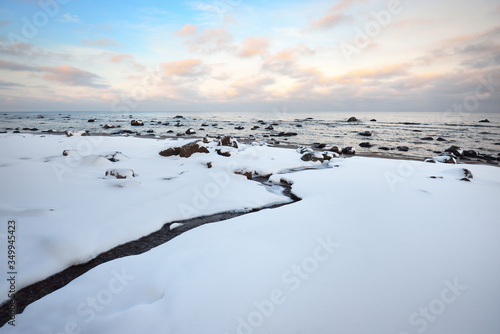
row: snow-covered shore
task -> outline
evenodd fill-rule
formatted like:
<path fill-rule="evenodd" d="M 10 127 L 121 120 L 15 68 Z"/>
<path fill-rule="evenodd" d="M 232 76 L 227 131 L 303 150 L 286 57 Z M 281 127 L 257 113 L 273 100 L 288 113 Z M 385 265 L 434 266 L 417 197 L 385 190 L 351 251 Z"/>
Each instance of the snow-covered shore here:
<path fill-rule="evenodd" d="M 196 153 L 188 158 L 158 155 L 161 150 L 190 142 L 116 137 L 77 137 L 18 135 L 0 135 L 0 220 L 18 220 L 18 288 L 42 279 L 75 263 L 83 262 L 116 245 L 135 239 L 159 229 L 166 222 L 224 211 L 254 208 L 270 204 L 288 202 L 288 198 L 234 172 L 268 175 L 274 183 L 283 179 L 293 183 L 292 190 L 302 201 L 275 209 L 264 210 L 214 224 L 201 226 L 143 254 L 119 259 L 98 266 L 59 290 L 37 301 L 16 317 L 16 327 L 4 325 L 4 333 L 118 333 L 418 333 L 493 333 L 499 331 L 500 269 L 500 222 L 496 219 L 500 185 L 500 168 L 481 165 L 461 165 L 356 157 L 319 162 L 303 161 L 295 150 L 246 145 L 222 148 L 230 157 L 216 154 L 216 142 L 206 144 L 209 153 Z M 282 173 L 293 168 L 319 166 L 325 169 Z M 2 282 L 2 300 L 6 299 L 7 282 Z M 106 171 L 119 173 L 127 178 L 118 179 Z M 464 167 L 473 175 L 466 182 Z M 6 238 L 6 230 L 1 232 L 2 245 Z"/>

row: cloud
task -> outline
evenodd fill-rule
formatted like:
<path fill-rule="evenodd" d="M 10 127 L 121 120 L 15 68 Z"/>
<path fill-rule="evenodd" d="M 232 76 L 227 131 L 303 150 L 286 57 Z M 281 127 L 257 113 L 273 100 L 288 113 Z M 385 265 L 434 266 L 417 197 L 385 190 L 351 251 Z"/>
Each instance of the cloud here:
<path fill-rule="evenodd" d="M 0 27 L 4 27 L 12 23 L 12 20 L 2 20 L 4 21 L 0 21 Z"/>
<path fill-rule="evenodd" d="M 84 86 L 98 88 L 105 88 L 109 86 L 97 82 L 102 79 L 96 74 L 66 65 L 62 65 L 55 67 L 40 67 L 39 69 L 46 73 L 41 77 L 48 81 L 52 81 L 72 86 Z"/>
<path fill-rule="evenodd" d="M 0 69 L 14 71 L 38 71 L 40 70 L 34 67 L 14 62 L 5 61 L 0 59 Z"/>
<path fill-rule="evenodd" d="M 196 32 L 198 27 L 197 25 L 193 25 L 189 23 L 188 23 L 180 29 L 174 32 L 173 34 L 176 35 L 185 37 L 186 36 L 194 35 Z"/>
<path fill-rule="evenodd" d="M 349 18 L 341 13 L 334 13 L 327 15 L 316 21 L 312 22 L 308 27 L 312 30 L 324 29 L 328 29 L 337 25 L 341 24 L 341 23 L 349 21 Z"/>
<path fill-rule="evenodd" d="M 199 76 L 205 74 L 206 72 L 205 68 L 204 68 L 200 59 L 186 59 L 184 60 L 166 62 L 159 65 L 164 69 L 164 71 L 167 76 L 192 77 Z"/>
<path fill-rule="evenodd" d="M 223 27 L 218 29 L 206 28 L 202 30 L 199 34 L 193 35 L 185 42 L 191 52 L 199 53 L 204 54 L 212 54 L 217 52 L 226 51 L 234 51 L 236 47 L 232 44 L 233 40 L 232 35 L 228 32 L 227 28 Z"/>
<path fill-rule="evenodd" d="M 275 54 L 268 57 L 263 62 L 261 67 L 264 71 L 268 71 L 274 73 L 292 77 L 300 77 L 311 73 L 309 72 L 311 71 L 303 72 L 298 63 L 299 56 L 305 56 L 314 54 L 314 51 L 303 45 L 296 46 L 298 47 L 284 49 Z"/>
<path fill-rule="evenodd" d="M 404 76 L 409 74 L 408 70 L 412 65 L 408 63 L 402 63 L 398 64 L 387 65 L 379 68 L 374 69 L 370 68 L 364 68 L 352 70 L 343 75 L 337 76 L 334 79 L 335 82 L 342 83 L 358 83 L 363 82 L 364 79 L 387 79 L 395 77 Z"/>
<path fill-rule="evenodd" d="M 22 87 L 25 85 L 18 84 L 13 82 L 9 82 L 1 80 L 0 81 L 0 89 L 8 89 L 12 87 Z"/>
<path fill-rule="evenodd" d="M 268 53 L 269 43 L 267 39 L 263 37 L 249 37 L 243 40 L 241 49 L 239 53 L 240 57 L 246 58 L 258 55 L 264 55 Z"/>
<path fill-rule="evenodd" d="M 64 13 L 66 14 L 63 14 L 59 21 L 64 22 L 69 22 L 76 23 L 80 22 L 79 16 L 77 15 L 73 15 L 68 13 Z"/>
<path fill-rule="evenodd" d="M 120 44 L 113 40 L 109 38 L 105 38 L 103 39 L 92 40 L 86 39 L 82 39 L 83 44 L 86 45 L 90 46 L 109 47 L 113 47 L 120 46 Z"/>
<path fill-rule="evenodd" d="M 128 54 L 116 54 L 118 55 L 111 56 L 109 59 L 110 62 L 115 63 L 120 63 L 124 61 L 130 60 L 134 60 L 133 59 L 132 55 Z"/>

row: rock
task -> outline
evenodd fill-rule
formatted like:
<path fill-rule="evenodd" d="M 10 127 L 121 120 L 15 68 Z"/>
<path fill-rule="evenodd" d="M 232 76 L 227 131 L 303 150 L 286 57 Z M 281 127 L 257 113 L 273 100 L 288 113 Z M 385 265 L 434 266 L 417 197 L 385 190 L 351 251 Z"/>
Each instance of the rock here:
<path fill-rule="evenodd" d="M 368 131 L 365 131 L 358 133 L 359 135 L 364 136 L 371 136 L 372 134 L 372 133 Z"/>
<path fill-rule="evenodd" d="M 340 154 L 342 153 L 342 151 L 339 147 L 335 146 L 333 146 L 329 151 Z"/>
<path fill-rule="evenodd" d="M 237 140 L 230 136 L 225 136 L 219 140 L 218 145 L 219 146 L 226 146 L 230 147 L 239 148 L 239 146 Z"/>
<path fill-rule="evenodd" d="M 348 122 L 354 122 L 358 121 L 356 117 L 352 116 L 354 117 L 350 117 L 347 121 Z"/>
<path fill-rule="evenodd" d="M 207 127 L 210 125 L 206 123 L 202 123 L 201 126 L 202 127 Z"/>
<path fill-rule="evenodd" d="M 399 146 L 398 145 L 397 150 L 404 152 L 410 151 L 408 150 L 410 149 L 406 146 Z"/>
<path fill-rule="evenodd" d="M 483 123 L 487 123 L 491 122 L 487 119 L 482 119 L 484 120 L 480 120 L 479 122 Z"/>
<path fill-rule="evenodd" d="M 43 119 L 46 118 L 42 115 L 39 115 L 38 114 L 37 119 Z"/>
<path fill-rule="evenodd" d="M 447 140 L 441 137 L 440 137 L 436 139 L 437 141 L 442 142 L 447 141 Z"/>
<path fill-rule="evenodd" d="M 93 119 L 89 119 L 88 122 L 95 122 L 95 120 Z"/>
<path fill-rule="evenodd" d="M 245 128 L 242 126 L 237 126 L 233 129 L 239 130 L 243 130 Z"/>
<path fill-rule="evenodd" d="M 176 123 L 174 126 L 178 127 L 182 127 L 184 125 L 180 123 Z"/>
<path fill-rule="evenodd" d="M 131 122 L 131 126 L 144 126 L 144 124 L 142 120 L 132 120 Z"/>
<path fill-rule="evenodd" d="M 441 176 L 430 176 L 430 178 L 435 179 L 443 179 L 443 177 Z"/>
<path fill-rule="evenodd" d="M 319 143 L 313 143 L 312 146 L 313 148 L 322 149 L 327 146 L 325 145 L 327 144 Z"/>
<path fill-rule="evenodd" d="M 274 127 L 271 125 L 265 128 L 267 130 L 274 130 Z"/>
<path fill-rule="evenodd" d="M 167 126 L 171 123 L 168 122 L 164 122 L 166 123 L 162 123 L 162 125 Z"/>
<path fill-rule="evenodd" d="M 251 130 L 255 130 L 261 128 L 258 126 L 254 126 L 251 128 Z"/>
<path fill-rule="evenodd" d="M 421 140 L 430 141 L 434 140 L 434 138 L 432 137 L 424 137 L 422 138 L 421 139 Z"/>
<path fill-rule="evenodd" d="M 75 150 L 63 150 L 63 151 L 62 155 L 64 156 L 68 156 L 68 155 L 77 153 L 77 151 Z"/>
<path fill-rule="evenodd" d="M 465 177 L 460 180 L 462 181 L 471 182 L 471 180 Z"/>
<path fill-rule="evenodd" d="M 213 167 L 212 163 L 211 162 L 207 162 L 206 165 L 208 169 L 209 167 L 209 169 Z"/>
<path fill-rule="evenodd" d="M 66 130 L 65 133 L 67 137 L 78 136 L 90 136 L 90 134 L 86 131 L 77 131 L 73 132 L 73 131 Z"/>
<path fill-rule="evenodd" d="M 116 162 L 128 159 L 125 155 L 120 152 L 117 151 L 115 152 L 103 155 L 103 157 L 107 159 L 112 162 Z"/>
<path fill-rule="evenodd" d="M 189 135 L 196 134 L 195 130 L 192 128 L 190 128 L 186 130 L 185 134 Z"/>
<path fill-rule="evenodd" d="M 162 156 L 166 157 L 170 156 L 179 155 L 180 153 L 180 147 L 173 147 L 169 148 L 158 153 Z"/>
<path fill-rule="evenodd" d="M 461 157 L 463 155 L 463 151 L 460 147 L 452 145 L 453 146 L 450 146 L 445 149 L 445 153 L 450 153 L 454 155 L 456 157 Z"/>
<path fill-rule="evenodd" d="M 253 172 L 252 171 L 244 170 L 238 170 L 234 171 L 235 174 L 242 175 L 247 176 L 245 177 L 249 180 L 252 180 L 253 176 Z"/>
<path fill-rule="evenodd" d="M 379 147 L 378 149 L 381 150 L 388 151 L 391 149 L 387 147 Z"/>
<path fill-rule="evenodd" d="M 131 169 L 109 169 L 105 172 L 105 176 L 108 178 L 124 179 L 131 178 L 135 177 L 135 174 L 133 170 Z"/>
<path fill-rule="evenodd" d="M 376 122 L 376 119 L 371 119 L 370 121 L 372 122 Z"/>
<path fill-rule="evenodd" d="M 302 128 L 303 127 L 302 124 L 296 124 L 296 127 Z"/>
<path fill-rule="evenodd" d="M 328 160 L 329 161 L 334 158 L 339 158 L 339 154 L 332 152 L 322 152 L 322 153 L 324 160 Z"/>
<path fill-rule="evenodd" d="M 106 124 L 102 127 L 105 129 L 110 129 L 115 128 L 115 126 L 111 124 Z"/>
<path fill-rule="evenodd" d="M 177 133 L 176 136 L 181 137 L 181 136 L 185 136 L 187 134 L 183 133 Z"/>
<path fill-rule="evenodd" d="M 322 164 L 324 160 L 324 159 L 323 155 L 321 153 L 315 152 L 307 152 L 302 155 L 301 160 L 306 161 L 314 161 L 312 162 L 320 161 Z"/>
<path fill-rule="evenodd" d="M 181 147 L 180 148 L 180 157 L 184 157 L 187 158 L 191 156 L 192 154 L 197 153 L 209 153 L 208 149 L 204 146 L 203 146 L 201 141 L 195 141 L 190 143 L 186 144 Z"/>
<path fill-rule="evenodd" d="M 352 147 L 347 146 L 342 149 L 342 153 L 348 155 L 354 155 L 355 153 L 355 149 Z"/>
<path fill-rule="evenodd" d="M 365 148 L 369 148 L 373 146 L 368 142 L 363 142 L 359 144 L 359 146 Z"/>
<path fill-rule="evenodd" d="M 464 175 L 464 177 L 468 179 L 472 179 L 473 177 L 473 176 L 470 170 L 469 170 L 465 168 L 463 169 Z"/>
<path fill-rule="evenodd" d="M 438 156 L 433 158 L 433 159 L 435 162 L 444 163 L 456 164 L 456 160 L 453 156 L 443 155 L 442 156 Z"/>
<path fill-rule="evenodd" d="M 463 152 L 463 156 L 468 157 L 477 157 L 478 155 L 478 153 L 476 151 L 472 150 L 464 150 Z"/>
<path fill-rule="evenodd" d="M 211 142 L 210 138 L 207 136 L 203 138 L 202 141 L 202 142 L 206 144 Z"/>
<path fill-rule="evenodd" d="M 183 119 L 184 117 L 180 115 L 176 115 L 176 116 L 172 118 L 176 119 Z"/>
<path fill-rule="evenodd" d="M 154 130 L 153 129 L 149 129 L 145 132 L 150 133 L 154 133 Z"/>
<path fill-rule="evenodd" d="M 299 135 L 295 132 L 281 132 L 276 136 L 283 137 L 287 137 L 295 136 Z"/>
<path fill-rule="evenodd" d="M 296 149 L 296 153 L 297 152 L 301 154 L 303 154 L 307 152 L 312 152 L 314 151 L 310 148 L 305 146 L 300 146 Z"/>
<path fill-rule="evenodd" d="M 174 133 L 174 131 L 172 130 L 168 130 L 167 133 Z"/>
<path fill-rule="evenodd" d="M 231 155 L 231 153 L 230 152 L 226 150 L 222 150 L 221 148 L 217 148 L 216 151 L 217 154 L 225 157 L 230 157 Z"/>

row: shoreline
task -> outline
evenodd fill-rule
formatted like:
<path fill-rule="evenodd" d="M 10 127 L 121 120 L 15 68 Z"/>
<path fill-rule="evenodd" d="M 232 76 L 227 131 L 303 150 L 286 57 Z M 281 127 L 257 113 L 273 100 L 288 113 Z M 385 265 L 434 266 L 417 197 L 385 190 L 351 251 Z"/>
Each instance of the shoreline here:
<path fill-rule="evenodd" d="M 180 140 L 192 139 L 193 140 L 201 140 L 206 137 L 185 135 L 187 136 L 175 136 L 148 134 L 144 135 L 136 134 L 116 134 L 100 132 L 95 132 L 88 135 L 94 137 L 98 136 L 107 137 L 118 137 L 116 138 L 127 137 L 161 140 L 165 139 Z M 341 157 L 348 158 L 357 156 L 361 157 L 400 160 L 418 161 L 422 162 L 426 159 L 431 159 L 432 155 L 425 158 L 412 155 L 406 155 L 398 153 L 392 154 L 388 154 L 387 151 L 381 152 L 356 152 L 354 155 L 346 155 L 342 154 Z M 279 144 L 269 143 L 269 140 L 259 141 L 235 136 L 234 138 L 244 144 L 250 145 L 254 142 L 265 142 L 267 146 L 277 148 L 290 149 L 294 150 L 301 146 L 311 147 L 307 145 L 292 144 L 280 142 Z M 474 160 L 466 157 L 461 157 L 457 159 L 457 164 L 485 165 L 489 166 L 500 167 L 499 162 L 491 162 L 478 159 Z M 5 134 L 11 134 L 20 135 L 27 134 L 43 136 L 47 135 L 64 136 L 68 137 L 65 132 L 61 131 L 45 132 L 34 132 L 30 131 L 22 132 L 13 132 L 1 131 L 0 135 Z M 328 149 L 310 148 L 317 152 L 328 152 Z M 217 138 L 225 136 L 220 134 L 216 137 L 208 137 L 211 138 Z M 500 161 L 500 153 L 497 159 L 497 161 Z"/>

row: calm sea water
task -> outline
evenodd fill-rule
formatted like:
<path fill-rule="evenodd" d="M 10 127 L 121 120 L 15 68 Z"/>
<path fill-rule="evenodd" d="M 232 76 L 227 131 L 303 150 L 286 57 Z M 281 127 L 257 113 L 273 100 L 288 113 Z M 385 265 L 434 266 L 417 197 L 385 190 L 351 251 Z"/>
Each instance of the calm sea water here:
<path fill-rule="evenodd" d="M 42 131 L 89 130 L 91 134 L 105 133 L 116 134 L 123 130 L 131 130 L 143 136 L 175 136 L 179 133 L 185 133 L 188 128 L 192 128 L 197 132 L 191 137 L 226 135 L 232 135 L 238 138 L 269 142 L 278 145 L 311 145 L 315 143 L 323 143 L 328 146 L 354 146 L 359 153 L 378 153 L 386 155 L 398 155 L 421 158 L 434 156 L 450 145 L 456 145 L 469 150 L 474 150 L 497 156 L 500 151 L 500 113 L 471 113 L 466 115 L 455 113 L 363 112 L 314 112 L 316 113 L 274 112 L 239 113 L 233 112 L 210 113 L 192 112 L 136 112 L 128 114 L 105 112 L 36 113 L 24 112 L 0 113 L 0 131 L 12 132 L 16 129 L 22 132 L 30 132 L 41 133 Z M 131 119 L 141 120 L 146 124 L 142 127 L 130 126 Z M 296 132 L 297 136 L 287 137 L 275 137 L 281 132 Z M 374 147 L 364 149 L 358 145 L 363 142 L 369 142 Z M 409 146 L 409 152 L 399 152 L 396 146 Z M 104 123 L 122 127 L 111 129 L 104 129 Z M 364 131 L 373 133 L 369 138 L 358 134 Z M 350 116 L 355 116 L 359 122 L 346 122 Z M 379 147 L 388 147 L 390 151 L 382 151 Z M 38 128 L 35 132 L 22 128 Z M 274 130 L 264 129 L 272 124 Z M 478 122 L 487 118 L 489 123 Z M 431 136 L 434 140 L 421 140 Z M 89 123 L 88 119 L 95 119 L 94 123 Z M 436 141 L 440 137 L 447 141 Z M 178 115 L 184 118 L 173 118 Z"/>

